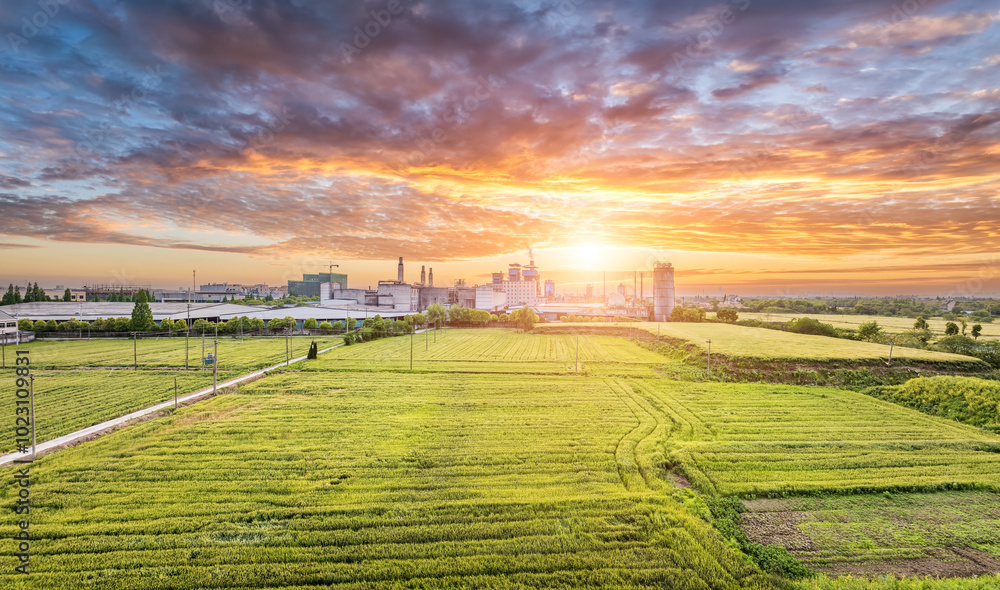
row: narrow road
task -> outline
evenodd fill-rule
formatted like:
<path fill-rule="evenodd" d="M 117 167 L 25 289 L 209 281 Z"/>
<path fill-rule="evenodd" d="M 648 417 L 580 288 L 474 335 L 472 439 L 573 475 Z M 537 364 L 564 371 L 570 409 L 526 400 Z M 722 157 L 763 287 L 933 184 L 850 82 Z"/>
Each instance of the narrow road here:
<path fill-rule="evenodd" d="M 173 407 L 175 401 L 171 400 L 133 412 L 129 414 L 103 422 L 39 444 L 35 447 L 38 456 L 48 451 L 87 438 L 107 429 L 122 425 L 128 422 L 157 411 Z M 217 390 L 233 386 L 240 383 L 257 378 L 273 370 L 284 367 L 289 363 L 284 362 L 217 384 Z M 198 391 L 178 397 L 178 404 L 196 400 L 212 394 L 213 386 Z M 29 456 L 23 453 L 16 452 L 0 456 L 0 467 L 13 463 L 16 459 L 23 459 Z M 338 344 L 317 352 L 325 353 L 344 344 Z M 306 355 L 289 360 L 291 363 L 306 360 Z"/>

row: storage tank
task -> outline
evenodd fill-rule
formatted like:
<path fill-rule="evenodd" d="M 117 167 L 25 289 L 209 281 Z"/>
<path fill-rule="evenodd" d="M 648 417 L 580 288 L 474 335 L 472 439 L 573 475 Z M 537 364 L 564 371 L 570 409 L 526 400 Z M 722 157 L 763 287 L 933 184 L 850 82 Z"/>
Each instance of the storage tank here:
<path fill-rule="evenodd" d="M 671 263 L 663 263 L 657 262 L 654 266 L 654 317 L 655 321 L 669 321 L 670 314 L 674 306 L 675 299 L 674 282 L 674 269 Z"/>

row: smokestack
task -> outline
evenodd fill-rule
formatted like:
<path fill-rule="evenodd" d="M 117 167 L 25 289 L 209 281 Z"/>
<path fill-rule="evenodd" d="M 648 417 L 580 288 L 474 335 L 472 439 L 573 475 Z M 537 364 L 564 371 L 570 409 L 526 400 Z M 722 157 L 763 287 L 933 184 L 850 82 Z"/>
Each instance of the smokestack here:
<path fill-rule="evenodd" d="M 422 265 L 421 270 L 421 275 L 420 281 L 421 285 L 427 284 L 426 283 L 426 267 Z"/>
<path fill-rule="evenodd" d="M 403 283 L 404 272 L 403 269 L 403 257 L 399 257 L 398 270 L 398 279 L 397 279 L 399 283 Z"/>
<path fill-rule="evenodd" d="M 428 286 L 433 287 L 433 268 L 430 268 L 429 272 L 428 281 Z"/>

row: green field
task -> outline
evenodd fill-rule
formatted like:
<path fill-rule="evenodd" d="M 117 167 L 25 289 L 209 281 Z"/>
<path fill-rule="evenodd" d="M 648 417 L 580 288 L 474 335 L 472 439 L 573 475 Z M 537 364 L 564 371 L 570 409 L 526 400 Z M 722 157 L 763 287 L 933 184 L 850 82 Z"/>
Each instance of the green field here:
<path fill-rule="evenodd" d="M 192 336 L 187 343 L 184 338 L 166 338 L 140 339 L 134 343 L 129 339 L 60 340 L 56 341 L 41 339 L 16 347 L 29 350 L 32 366 L 38 369 L 74 369 L 82 367 L 133 367 L 134 357 L 141 369 L 184 368 L 186 352 L 190 368 L 198 368 L 202 352 L 202 338 Z M 248 372 L 283 362 L 286 358 L 285 337 L 247 337 L 243 341 L 238 337 L 220 337 L 218 343 L 219 370 Z M 293 336 L 292 356 L 304 356 L 311 342 L 315 340 L 320 349 L 344 342 L 342 337 L 330 336 Z M 213 340 L 210 334 L 204 341 L 205 354 L 214 353 Z M 11 346 L 7 351 L 13 355 Z"/>
<path fill-rule="evenodd" d="M 543 324 L 535 327 L 536 331 L 575 329 L 606 329 L 610 328 L 643 330 L 652 334 L 689 341 L 703 350 L 708 351 L 710 339 L 712 352 L 735 358 L 747 358 L 767 360 L 875 361 L 888 360 L 889 346 L 865 342 L 719 323 L 636 322 L 619 324 L 597 323 Z M 896 346 L 893 350 L 893 359 L 947 363 L 952 362 L 986 364 L 971 357 Z"/>
<path fill-rule="evenodd" d="M 419 372 L 476 373 L 482 372 L 560 374 L 571 374 L 577 371 L 591 375 L 619 375 L 656 376 L 652 368 L 670 364 L 669 360 L 658 354 L 612 336 L 524 334 L 505 329 L 448 329 L 414 335 L 412 340 L 413 370 Z M 326 354 L 310 368 L 317 370 L 378 371 L 410 370 L 411 337 L 405 336 L 380 340 L 359 346 L 345 346 Z"/>
<path fill-rule="evenodd" d="M 35 371 L 35 408 L 37 420 L 36 438 L 39 443 L 172 399 L 174 394 L 174 380 L 176 376 L 179 397 L 212 385 L 212 373 L 196 371 L 135 371 L 124 369 L 69 371 Z M 0 452 L 5 453 L 15 451 L 14 423 L 12 419 L 2 430 L 0 441 Z M 0 414 L 14 417 L 16 400 L 12 391 L 0 399 Z M 0 371 L 0 378 L 5 383 L 13 383 L 15 378 L 13 370 Z M 219 373 L 220 382 L 238 375 L 234 373 Z"/>
<path fill-rule="evenodd" d="M 739 315 L 740 319 L 757 319 L 770 322 L 787 322 L 800 317 L 810 317 L 822 322 L 841 328 L 855 329 L 861 324 L 866 322 L 875 321 L 888 333 L 897 334 L 913 329 L 915 318 L 879 316 L 849 315 L 829 314 L 789 314 L 755 313 L 740 311 Z M 995 338 L 1000 338 L 1000 322 L 984 323 L 967 319 L 969 331 L 974 324 L 979 323 L 982 327 L 982 337 Z M 943 336 L 947 320 L 939 318 L 926 318 L 930 330 L 938 336 Z"/>
<path fill-rule="evenodd" d="M 673 381 L 664 377 L 665 357 L 612 336 L 579 335 L 582 374 L 574 375 L 577 334 L 528 334 L 491 330 L 446 330 L 422 343 L 414 337 L 414 371 L 409 371 L 409 336 L 343 347 L 226 393 L 41 458 L 31 466 L 32 575 L 0 571 L 0 588 L 42 588 L 619 588 L 855 590 L 854 580 L 786 582 L 763 573 L 711 527 L 699 494 L 755 496 L 818 493 L 873 499 L 872 490 L 975 488 L 982 495 L 1000 483 L 1000 436 L 851 392 L 827 388 Z M 940 522 L 940 537 L 971 544 L 964 519 Z M 0 520 L 0 538 L 12 539 L 17 517 L 9 509 Z M 905 553 L 908 547 L 899 537 L 877 548 Z M 15 487 L 2 486 L 0 505 L 13 505 Z M 1000 539 L 997 523 L 986 521 L 976 530 Z M 114 371 L 135 376 L 198 372 Z M 947 582 L 929 582 L 919 590 L 948 590 Z M 696 491 L 677 489 L 685 483 L 685 473 Z M 855 515 L 878 524 L 876 514 Z M 965 584 L 963 590 L 990 588 Z"/>
<path fill-rule="evenodd" d="M 667 442 L 673 462 L 679 464 L 694 486 L 708 493 L 751 497 L 827 491 L 853 492 L 950 487 L 978 487 L 1000 490 L 1000 436 L 853 392 L 823 388 L 754 384 L 681 383 L 663 380 L 635 381 L 629 385 L 657 402 L 653 407 L 675 423 Z"/>
<path fill-rule="evenodd" d="M 287 373 L 262 379 L 232 395 L 221 396 L 42 459 L 30 469 L 40 477 L 32 489 L 33 570 L 30 579 L 3 570 L 0 583 L 4 588 L 327 588 L 511 588 L 524 587 L 724 589 L 776 587 L 742 560 L 704 523 L 639 476 L 646 433 L 621 393 L 602 379 L 550 376 L 499 382 L 494 375 L 412 375 L 338 372 L 334 373 Z M 14 517 L 6 510 L 0 534 L 10 539 Z M 2 487 L 0 502 L 11 503 L 12 486 Z"/>

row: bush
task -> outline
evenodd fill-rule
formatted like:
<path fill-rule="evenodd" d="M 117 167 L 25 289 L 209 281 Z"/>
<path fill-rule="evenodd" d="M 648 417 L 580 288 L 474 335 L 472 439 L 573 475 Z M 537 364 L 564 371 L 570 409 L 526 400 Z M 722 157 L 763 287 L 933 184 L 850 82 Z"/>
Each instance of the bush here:
<path fill-rule="evenodd" d="M 808 317 L 793 319 L 787 326 L 787 331 L 803 334 L 816 335 L 832 337 L 838 337 L 838 333 L 833 325 L 824 323 Z"/>
<path fill-rule="evenodd" d="M 318 328 L 324 330 L 330 330 L 334 329 L 334 325 L 332 324 L 328 321 L 324 321 L 319 324 Z M 338 324 L 342 322 L 337 322 Z"/>
<path fill-rule="evenodd" d="M 317 320 L 313 318 L 311 318 L 304 320 L 303 325 L 303 329 L 315 329 L 319 326 Z"/>
<path fill-rule="evenodd" d="M 23 318 L 18 320 L 18 329 L 24 331 L 31 331 L 33 326 L 33 321 L 27 318 Z"/>
<path fill-rule="evenodd" d="M 739 498 L 725 497 L 723 498 L 707 498 L 706 502 L 712 515 L 714 524 L 724 538 L 730 539 L 762 569 L 766 572 L 790 578 L 801 578 L 811 575 L 810 570 L 779 545 L 762 545 L 751 542 L 741 527 L 742 513 L 745 509 Z"/>
<path fill-rule="evenodd" d="M 911 379 L 901 386 L 880 391 L 878 397 L 930 414 L 949 418 L 980 427 L 1000 427 L 1000 383 L 971 377 L 934 376 Z"/>
<path fill-rule="evenodd" d="M 312 341 L 307 354 L 307 359 L 316 359 L 318 354 L 318 347 L 315 341 Z"/>
<path fill-rule="evenodd" d="M 722 308 L 724 309 L 719 309 L 716 315 L 719 320 L 731 323 L 738 321 L 738 313 L 736 310 L 728 308 Z"/>
<path fill-rule="evenodd" d="M 343 321 L 335 321 L 332 325 L 332 329 L 336 331 L 343 331 L 345 327 L 345 325 Z"/>

